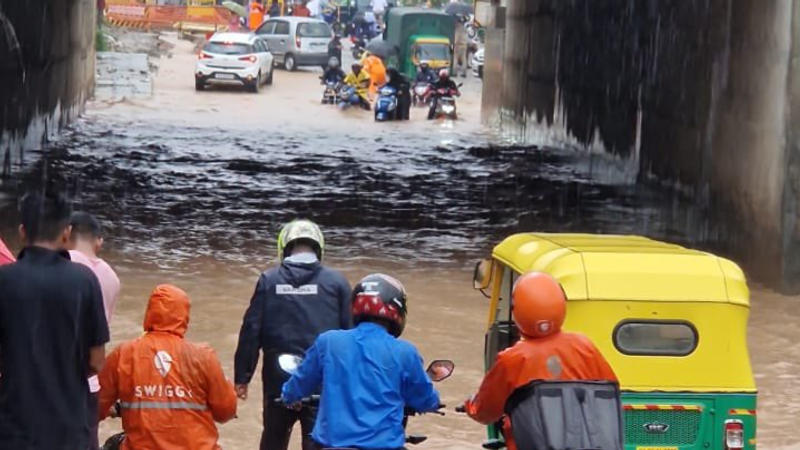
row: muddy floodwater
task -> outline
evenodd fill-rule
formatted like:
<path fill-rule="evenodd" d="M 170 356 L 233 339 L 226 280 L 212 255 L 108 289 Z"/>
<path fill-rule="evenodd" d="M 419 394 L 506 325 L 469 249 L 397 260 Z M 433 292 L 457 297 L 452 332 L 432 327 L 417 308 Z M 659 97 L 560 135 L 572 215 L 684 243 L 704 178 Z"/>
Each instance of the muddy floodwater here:
<path fill-rule="evenodd" d="M 454 376 L 439 385 L 445 403 L 452 407 L 473 393 L 481 378 L 486 299 L 471 289 L 471 266 L 505 236 L 516 231 L 569 231 L 643 234 L 691 245 L 702 216 L 689 202 L 630 183 L 611 162 L 565 150 L 514 146 L 479 125 L 479 81 L 468 79 L 459 106 L 462 118 L 455 123 L 427 123 L 421 110 L 413 111 L 411 123 L 374 124 L 369 113 L 320 106 L 319 69 L 275 73 L 275 84 L 256 95 L 229 90 L 195 93 L 192 81 L 193 54 L 191 44 L 176 40 L 171 58 L 161 58 L 152 99 L 91 103 L 87 114 L 44 152 L 27 152 L 14 178 L 4 183 L 0 200 L 0 233 L 17 250 L 13 198 L 26 187 L 50 183 L 66 188 L 79 207 L 99 216 L 106 227 L 107 257 L 122 278 L 123 293 L 111 324 L 113 344 L 138 336 L 149 291 L 158 283 L 171 282 L 185 289 L 193 300 L 189 339 L 211 343 L 217 350 L 227 374 L 232 377 L 233 359 L 239 325 L 259 273 L 275 263 L 275 239 L 282 223 L 301 215 L 318 221 L 327 235 L 327 263 L 343 271 L 352 283 L 372 271 L 390 271 L 405 283 L 410 297 L 407 338 L 417 344 L 426 359 L 447 358 L 457 362 Z M 794 448 L 799 441 L 793 428 L 800 413 L 798 372 L 800 368 L 800 299 L 783 296 L 755 287 L 749 334 L 751 356 L 759 389 L 759 445 L 763 448 Z M 408 432 L 430 436 L 420 449 L 479 448 L 485 434 L 482 427 L 450 411 L 447 415 L 412 418 Z M 255 449 L 259 438 L 261 410 L 260 379 L 255 376 L 249 401 L 240 403 L 238 418 L 220 428 L 224 449 Z M 103 437 L 120 428 L 119 421 L 108 420 L 101 425 Z"/>

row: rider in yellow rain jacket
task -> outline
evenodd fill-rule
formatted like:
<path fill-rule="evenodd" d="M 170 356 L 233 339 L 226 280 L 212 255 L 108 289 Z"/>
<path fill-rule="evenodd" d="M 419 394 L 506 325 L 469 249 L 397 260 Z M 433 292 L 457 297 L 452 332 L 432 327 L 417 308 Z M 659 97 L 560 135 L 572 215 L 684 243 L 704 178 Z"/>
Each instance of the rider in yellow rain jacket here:
<path fill-rule="evenodd" d="M 356 92 L 360 98 L 362 106 L 366 109 L 370 109 L 370 103 L 368 99 L 368 92 L 370 84 L 370 76 L 362 68 L 363 66 L 359 63 L 355 63 L 351 66 L 352 70 L 344 79 L 344 83 L 348 85 L 356 88 Z"/>

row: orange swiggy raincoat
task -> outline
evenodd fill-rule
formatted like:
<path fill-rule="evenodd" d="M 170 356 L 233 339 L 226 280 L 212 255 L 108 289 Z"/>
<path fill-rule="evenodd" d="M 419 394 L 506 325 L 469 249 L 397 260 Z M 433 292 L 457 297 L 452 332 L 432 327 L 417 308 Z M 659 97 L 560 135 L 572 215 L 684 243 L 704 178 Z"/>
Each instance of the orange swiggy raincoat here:
<path fill-rule="evenodd" d="M 225 378 L 218 359 L 210 347 L 187 342 L 184 337 L 188 325 L 190 304 L 189 297 L 181 290 L 169 284 L 156 287 L 150 298 L 144 322 L 145 334 L 138 339 L 124 343 L 110 354 L 100 376 L 99 411 L 101 420 L 107 416 L 112 405 L 119 399 L 122 409 L 122 422 L 126 437 L 121 449 L 200 450 L 218 450 L 218 432 L 214 422 L 226 422 L 235 416 L 237 403 L 233 384 Z"/>
<path fill-rule="evenodd" d="M 574 333 L 557 332 L 546 337 L 536 338 L 525 337 L 513 346 L 498 354 L 495 364 L 486 375 L 477 394 L 465 405 L 468 414 L 477 421 L 486 424 L 497 422 L 503 415 L 506 402 L 515 390 L 535 380 L 559 380 L 563 381 L 596 380 L 618 381 L 615 374 L 600 352 L 586 336 Z M 510 428 L 511 424 L 505 420 L 504 425 L 505 436 L 509 450 L 515 450 Z"/>

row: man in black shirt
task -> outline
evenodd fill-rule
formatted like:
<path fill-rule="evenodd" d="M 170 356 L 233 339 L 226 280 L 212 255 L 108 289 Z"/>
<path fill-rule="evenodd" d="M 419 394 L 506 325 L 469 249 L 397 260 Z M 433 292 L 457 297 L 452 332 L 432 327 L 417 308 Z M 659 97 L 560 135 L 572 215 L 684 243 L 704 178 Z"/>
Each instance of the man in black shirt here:
<path fill-rule="evenodd" d="M 69 240 L 71 207 L 63 197 L 34 193 L 25 195 L 20 204 L 21 219 L 20 234 L 26 244 L 17 262 L 0 268 L 0 412 L 0 450 L 85 450 L 89 444 L 89 388 L 86 378 L 101 370 L 105 357 L 104 345 L 109 339 L 99 282 L 89 268 L 71 262 L 64 248 Z"/>

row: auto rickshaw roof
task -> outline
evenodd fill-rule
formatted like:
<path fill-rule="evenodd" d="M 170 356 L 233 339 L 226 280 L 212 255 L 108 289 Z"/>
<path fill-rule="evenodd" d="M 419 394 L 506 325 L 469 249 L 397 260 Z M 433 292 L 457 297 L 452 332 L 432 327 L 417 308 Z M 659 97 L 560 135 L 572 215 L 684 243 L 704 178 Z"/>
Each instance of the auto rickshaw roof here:
<path fill-rule="evenodd" d="M 434 9 L 417 7 L 396 7 L 389 10 L 389 16 L 405 16 L 417 14 L 421 14 L 429 16 L 432 15 L 436 15 L 448 17 L 452 17 L 443 11 Z"/>
<path fill-rule="evenodd" d="M 561 282 L 570 300 L 607 300 L 729 303 L 749 307 L 749 292 L 743 272 L 735 263 L 707 252 L 700 251 L 639 236 L 575 234 L 523 233 L 510 236 L 494 248 L 494 257 L 520 273 L 542 271 L 551 274 Z"/>

